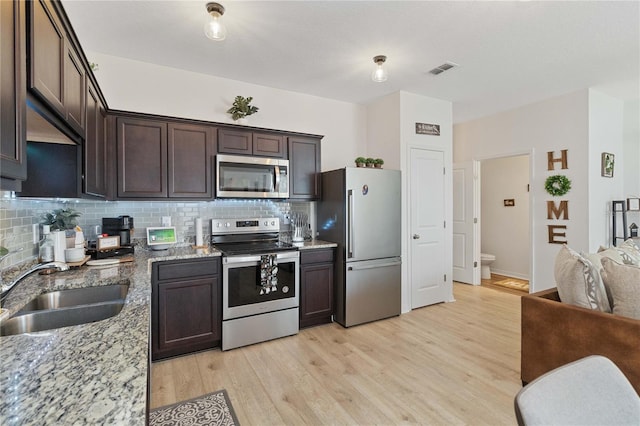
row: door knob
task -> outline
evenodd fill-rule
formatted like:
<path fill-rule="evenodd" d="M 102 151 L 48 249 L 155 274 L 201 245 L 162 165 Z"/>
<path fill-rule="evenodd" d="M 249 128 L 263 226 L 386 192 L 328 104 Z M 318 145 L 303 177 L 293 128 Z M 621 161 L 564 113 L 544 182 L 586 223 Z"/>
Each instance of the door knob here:
<path fill-rule="evenodd" d="M 414 240 L 420 239 L 420 235 L 418 234 L 414 234 L 413 237 Z"/>

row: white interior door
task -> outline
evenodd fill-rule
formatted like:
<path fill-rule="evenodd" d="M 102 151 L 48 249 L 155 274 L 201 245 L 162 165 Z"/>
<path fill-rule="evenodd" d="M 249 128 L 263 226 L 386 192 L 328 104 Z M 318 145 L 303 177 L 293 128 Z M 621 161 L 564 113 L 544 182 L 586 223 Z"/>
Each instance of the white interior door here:
<path fill-rule="evenodd" d="M 410 151 L 410 230 L 411 270 L 409 271 L 411 283 L 411 301 L 412 309 L 445 301 L 446 294 L 445 277 L 446 272 L 445 209 L 444 152 L 413 147 Z"/>
<path fill-rule="evenodd" d="M 475 199 L 478 178 L 477 173 L 477 162 L 470 161 L 462 163 L 454 163 L 453 168 L 453 248 L 452 252 L 453 270 L 453 281 L 475 285 L 480 285 L 480 268 L 479 249 L 475 251 L 478 222 L 478 211 Z"/>

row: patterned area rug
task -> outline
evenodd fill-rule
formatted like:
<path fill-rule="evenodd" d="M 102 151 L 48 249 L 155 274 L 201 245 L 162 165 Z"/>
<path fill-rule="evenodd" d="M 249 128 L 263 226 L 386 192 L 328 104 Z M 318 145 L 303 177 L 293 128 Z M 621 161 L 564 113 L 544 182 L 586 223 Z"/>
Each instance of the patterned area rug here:
<path fill-rule="evenodd" d="M 149 414 L 149 424 L 153 426 L 198 426 L 221 425 L 226 426 L 239 425 L 237 418 L 230 401 L 227 393 L 225 389 L 212 393 L 186 401 L 167 406 L 154 409 Z"/>
<path fill-rule="evenodd" d="M 492 284 L 504 287 L 522 291 L 529 292 L 529 286 L 528 282 L 519 280 L 511 279 L 503 279 L 505 280 L 493 281 Z"/>

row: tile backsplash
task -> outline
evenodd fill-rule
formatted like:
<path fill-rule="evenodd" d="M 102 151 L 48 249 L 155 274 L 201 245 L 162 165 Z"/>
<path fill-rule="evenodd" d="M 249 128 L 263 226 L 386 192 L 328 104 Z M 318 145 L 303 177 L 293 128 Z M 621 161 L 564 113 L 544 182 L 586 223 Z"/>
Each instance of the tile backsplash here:
<path fill-rule="evenodd" d="M 134 239 L 146 239 L 145 227 L 162 226 L 161 219 L 165 215 L 171 217 L 171 225 L 175 226 L 179 241 L 193 242 L 195 235 L 195 218 L 200 217 L 203 221 L 206 242 L 210 231 L 210 220 L 214 218 L 226 218 L 279 217 L 281 221 L 281 231 L 289 231 L 285 219 L 292 211 L 305 213 L 314 218 L 315 202 L 299 202 L 263 200 L 222 200 L 193 202 L 179 201 L 103 201 L 81 200 L 38 200 L 15 198 L 12 193 L 0 191 L 0 245 L 17 252 L 7 257 L 0 265 L 0 270 L 37 257 L 38 245 L 33 243 L 33 225 L 40 223 L 42 215 L 55 209 L 64 208 L 72 208 L 82 213 L 77 222 L 87 236 L 91 238 L 91 231 L 95 225 L 101 225 L 103 217 L 116 217 L 122 215 L 128 215 L 134 218 Z M 315 231 L 315 223 L 311 223 L 311 227 Z"/>

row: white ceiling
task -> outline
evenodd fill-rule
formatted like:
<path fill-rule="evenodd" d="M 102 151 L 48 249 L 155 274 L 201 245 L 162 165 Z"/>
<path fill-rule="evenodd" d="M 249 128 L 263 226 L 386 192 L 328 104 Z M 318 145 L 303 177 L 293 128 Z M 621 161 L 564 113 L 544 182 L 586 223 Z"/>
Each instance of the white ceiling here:
<path fill-rule="evenodd" d="M 387 94 L 401 90 L 453 102 L 454 122 L 462 122 L 577 90 L 590 87 L 625 100 L 640 99 L 640 1 L 511 1 L 493 2 L 471 1 L 257 1 L 220 0 L 227 10 L 223 18 L 228 28 L 227 40 L 220 42 L 209 41 L 204 35 L 203 27 L 208 17 L 204 1 L 125 1 L 63 0 L 63 4 L 85 51 L 118 56 L 286 90 L 355 103 L 365 103 Z M 389 79 L 383 83 L 372 83 L 373 56 L 386 54 Z M 436 77 L 427 72 L 446 61 L 458 63 L 460 67 Z"/>

